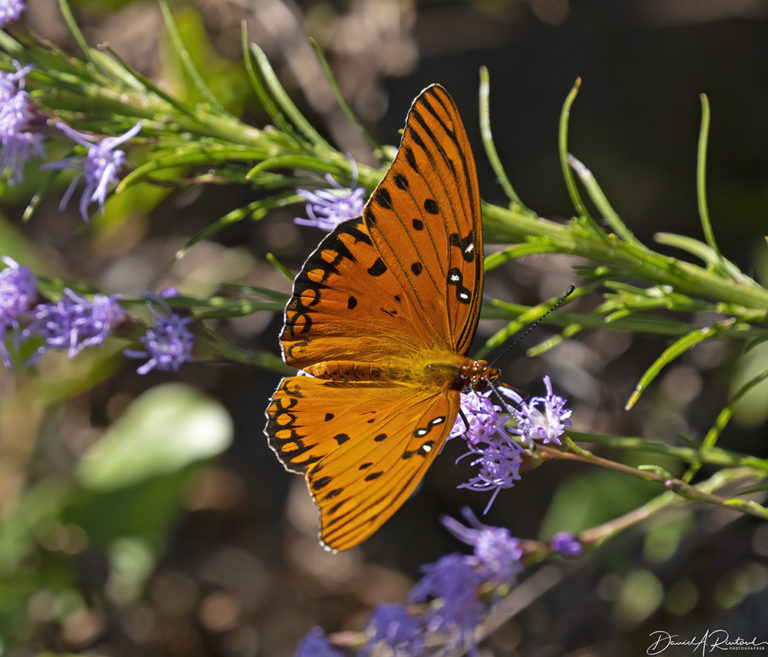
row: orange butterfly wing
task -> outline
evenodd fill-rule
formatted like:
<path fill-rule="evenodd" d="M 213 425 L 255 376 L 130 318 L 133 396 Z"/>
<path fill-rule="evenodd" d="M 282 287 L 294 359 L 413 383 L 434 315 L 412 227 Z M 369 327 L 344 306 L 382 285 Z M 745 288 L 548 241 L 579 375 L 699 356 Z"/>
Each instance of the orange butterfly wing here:
<path fill-rule="evenodd" d="M 392 166 L 364 208 L 363 218 L 348 220 L 323 239 L 295 278 L 292 296 L 287 305 L 281 343 L 285 362 L 319 376 L 283 378 L 267 409 L 266 435 L 274 452 L 289 471 L 303 473 L 321 513 L 322 541 L 333 550 L 350 548 L 376 531 L 407 498 L 443 445 L 459 409 L 458 370 L 470 361 L 465 355 L 475 334 L 482 296 L 483 273 L 481 219 L 475 169 L 466 134 L 453 101 L 441 86 L 431 85 L 416 98 L 408 114 L 400 148 Z"/>
<path fill-rule="evenodd" d="M 269 405 L 267 430 L 270 445 L 289 471 L 305 474 L 312 495 L 321 512 L 321 539 L 326 546 L 336 550 L 344 550 L 357 544 L 370 536 L 401 506 L 419 482 L 434 459 L 452 426 L 459 408 L 459 391 L 423 390 L 390 382 L 342 382 L 299 376 L 284 378 Z"/>
<path fill-rule="evenodd" d="M 441 343 L 462 354 L 467 352 L 474 337 L 481 305 L 484 270 L 480 202 L 474 161 L 466 133 L 453 100 L 443 87 L 432 84 L 416 98 L 410 110 L 398 153 L 388 173 L 373 193 L 364 210 L 363 217 L 378 250 L 412 303 L 419 310 L 419 318 L 430 326 L 434 334 Z"/>

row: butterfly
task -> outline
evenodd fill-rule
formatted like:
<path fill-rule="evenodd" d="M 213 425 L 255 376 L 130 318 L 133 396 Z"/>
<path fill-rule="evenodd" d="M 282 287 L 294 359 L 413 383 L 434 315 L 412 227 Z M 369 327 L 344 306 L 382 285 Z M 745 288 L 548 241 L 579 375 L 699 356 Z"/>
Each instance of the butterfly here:
<path fill-rule="evenodd" d="M 396 159 L 364 207 L 362 216 L 345 221 L 323 239 L 294 280 L 280 339 L 284 361 L 309 375 L 283 378 L 269 402 L 265 432 L 270 446 L 288 472 L 303 474 L 321 516 L 321 542 L 330 550 L 346 550 L 371 536 L 407 499 L 442 448 L 459 414 L 461 391 L 482 388 L 500 375 L 495 368 L 467 356 L 477 328 L 484 281 L 481 211 L 475 165 L 468 138 L 453 99 L 441 85 L 434 84 L 424 89 L 411 104 Z"/>

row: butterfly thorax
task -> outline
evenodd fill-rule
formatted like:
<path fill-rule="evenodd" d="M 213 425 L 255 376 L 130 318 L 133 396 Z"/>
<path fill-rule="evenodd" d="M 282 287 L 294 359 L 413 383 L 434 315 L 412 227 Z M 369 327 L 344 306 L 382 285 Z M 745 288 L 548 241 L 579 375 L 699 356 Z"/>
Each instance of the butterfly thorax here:
<path fill-rule="evenodd" d="M 499 378 L 500 374 L 499 370 L 491 366 L 484 360 L 475 360 L 467 359 L 468 362 L 462 367 L 460 374 L 460 379 L 463 384 L 462 390 L 472 389 L 478 391 L 483 391 L 487 387 L 489 383 Z"/>

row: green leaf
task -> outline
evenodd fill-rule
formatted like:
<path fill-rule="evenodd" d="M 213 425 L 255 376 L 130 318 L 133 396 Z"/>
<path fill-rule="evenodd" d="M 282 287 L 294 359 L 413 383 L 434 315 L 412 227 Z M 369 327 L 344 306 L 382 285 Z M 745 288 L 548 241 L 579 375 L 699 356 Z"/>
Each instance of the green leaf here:
<path fill-rule="evenodd" d="M 705 238 L 708 245 L 717 256 L 721 257 L 720 251 L 715 239 L 711 224 L 706 196 L 706 159 L 710 118 L 710 109 L 708 99 L 705 94 L 700 94 L 702 112 L 697 155 L 697 170 L 696 174 L 697 196 L 699 214 Z"/>
<path fill-rule="evenodd" d="M 343 95 L 328 62 L 316 40 L 310 37 L 309 42 L 319 60 L 328 81 L 331 86 L 339 106 L 349 119 L 360 131 L 363 136 L 376 152 L 381 152 L 382 147 L 370 134 L 350 106 Z"/>
<path fill-rule="evenodd" d="M 257 45 L 251 44 L 251 49 L 262 78 L 272 97 L 284 114 L 304 137 L 313 144 L 322 148 L 330 153 L 337 153 L 301 113 L 285 91 L 280 83 L 265 54 Z"/>
<path fill-rule="evenodd" d="M 175 20 L 165 0 L 160 0 L 160 6 L 172 45 L 173 45 L 174 53 L 178 56 L 183 69 L 189 77 L 195 87 L 201 95 L 211 105 L 209 106 L 218 112 L 225 113 L 224 109 L 215 96 L 208 87 L 193 63 L 190 54 L 183 41 Z"/>
<path fill-rule="evenodd" d="M 641 378 L 625 406 L 625 410 L 630 410 L 634 405 L 642 393 L 664 367 L 693 346 L 718 334 L 724 328 L 733 324 L 733 320 L 727 320 L 716 325 L 692 331 L 677 340 L 664 351 L 648 369 Z"/>
<path fill-rule="evenodd" d="M 613 231 L 622 239 L 642 249 L 646 248 L 635 236 L 622 220 L 610 204 L 591 171 L 575 157 L 569 154 L 567 159 L 570 166 L 578 175 L 596 207 L 602 214 L 605 220 Z"/>
<path fill-rule="evenodd" d="M 108 492 L 138 483 L 163 474 L 177 471 L 194 462 L 210 458 L 222 452 L 231 442 L 233 429 L 230 417 L 222 406 L 196 390 L 182 384 L 165 384 L 151 389 L 139 396 L 110 428 L 103 438 L 85 454 L 77 472 L 77 480 L 87 490 Z"/>
<path fill-rule="evenodd" d="M 484 65 L 480 69 L 479 104 L 481 137 L 485 149 L 486 155 L 499 183 L 507 197 L 516 209 L 531 214 L 535 214 L 524 205 L 511 184 L 499 158 L 493 139 L 490 120 L 489 101 L 490 86 L 488 69 Z"/>
<path fill-rule="evenodd" d="M 541 524 L 540 536 L 549 537 L 559 531 L 578 532 L 608 521 L 621 515 L 644 503 L 655 495 L 656 488 L 638 479 L 619 473 L 599 470 L 571 477 L 562 483 L 557 489 Z"/>

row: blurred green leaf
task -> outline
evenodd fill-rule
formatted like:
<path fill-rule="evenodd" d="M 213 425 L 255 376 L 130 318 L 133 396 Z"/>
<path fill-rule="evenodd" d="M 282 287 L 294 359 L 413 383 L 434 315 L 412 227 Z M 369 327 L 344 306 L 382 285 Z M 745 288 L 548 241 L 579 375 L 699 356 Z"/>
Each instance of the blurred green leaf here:
<path fill-rule="evenodd" d="M 594 471 L 578 476 L 574 476 L 564 482 L 559 486 L 543 519 L 540 531 L 540 537 L 550 537 L 558 531 L 570 531 L 575 533 L 611 520 L 648 501 L 658 492 L 656 488 L 642 481 L 620 473 L 605 471 Z"/>
<path fill-rule="evenodd" d="M 733 407 L 734 418 L 737 423 L 744 426 L 757 426 L 764 422 L 768 419 L 768 405 L 766 401 L 768 397 L 768 379 L 753 388 L 742 397 Z M 731 382 L 732 394 L 749 381 L 768 369 L 768 342 L 763 342 L 748 351 L 739 361 L 735 375 Z"/>
<path fill-rule="evenodd" d="M 233 429 L 230 417 L 221 405 L 194 389 L 182 384 L 167 384 L 153 388 L 137 398 L 101 440 L 85 454 L 77 473 L 77 479 L 87 490 L 108 492 L 142 482 L 158 475 L 177 471 L 192 463 L 220 454 L 231 442 Z"/>

